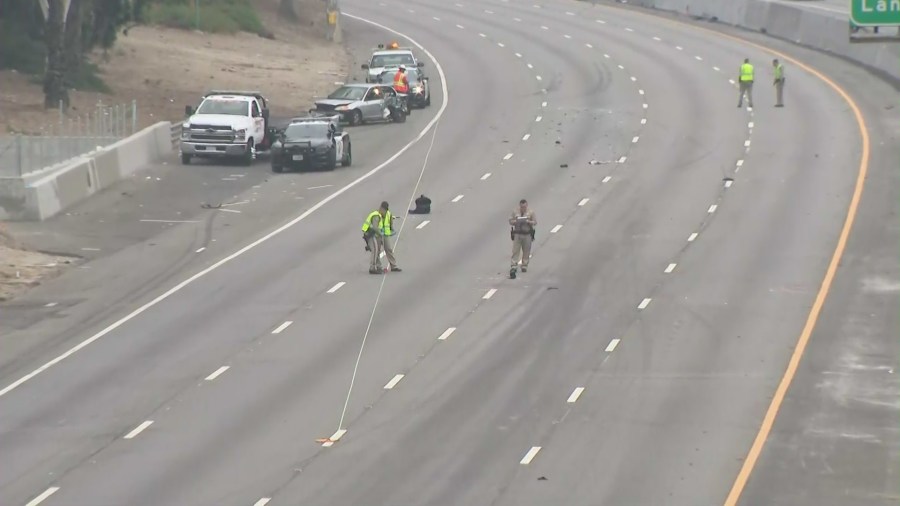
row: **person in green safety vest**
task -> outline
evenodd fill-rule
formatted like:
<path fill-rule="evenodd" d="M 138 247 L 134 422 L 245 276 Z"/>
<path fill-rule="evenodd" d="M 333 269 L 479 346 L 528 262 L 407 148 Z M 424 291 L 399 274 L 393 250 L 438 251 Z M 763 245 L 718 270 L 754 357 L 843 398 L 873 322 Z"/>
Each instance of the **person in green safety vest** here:
<path fill-rule="evenodd" d="M 784 107 L 783 102 L 783 92 L 785 79 L 783 66 L 777 58 L 772 61 L 774 69 L 774 83 L 776 94 L 776 103 L 775 107 Z"/>
<path fill-rule="evenodd" d="M 391 222 L 393 218 L 390 213 L 388 203 L 382 202 L 380 208 L 368 214 L 362 226 L 363 238 L 366 244 L 366 251 L 371 253 L 369 272 L 371 274 L 382 274 L 384 270 L 381 263 L 381 254 L 386 251 L 385 246 L 386 242 L 390 240 L 385 238 L 393 235 L 393 230 L 391 226 Z M 391 248 L 391 252 L 387 254 L 392 271 L 401 271 L 396 264 Z M 388 242 L 388 248 L 392 247 Z"/>
<path fill-rule="evenodd" d="M 745 95 L 747 96 L 749 108 L 753 107 L 752 91 L 754 79 L 754 69 L 749 58 L 745 58 L 744 63 L 740 66 L 739 77 L 739 86 L 740 94 L 738 108 L 743 107 L 743 100 Z"/>
<path fill-rule="evenodd" d="M 395 218 L 390 211 L 388 203 L 387 201 L 381 203 L 381 207 L 385 210 L 384 216 L 382 222 L 383 223 L 382 248 L 389 263 L 391 273 L 392 272 L 401 272 L 402 270 L 397 264 L 393 249 L 394 236 L 393 221 Z"/>

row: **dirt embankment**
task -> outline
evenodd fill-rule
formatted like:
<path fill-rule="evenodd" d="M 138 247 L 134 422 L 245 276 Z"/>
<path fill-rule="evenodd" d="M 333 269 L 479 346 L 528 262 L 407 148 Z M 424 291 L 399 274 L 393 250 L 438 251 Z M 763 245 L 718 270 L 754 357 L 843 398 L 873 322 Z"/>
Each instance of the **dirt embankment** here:
<path fill-rule="evenodd" d="M 293 0 L 298 20 L 290 20 L 278 13 L 280 0 L 253 0 L 264 26 L 275 36 L 271 39 L 252 34 L 221 35 L 149 26 L 130 27 L 127 35 L 120 35 L 115 46 L 107 52 L 98 51 L 90 57 L 99 66 L 102 78 L 112 90 L 111 94 L 71 91 L 71 117 L 86 114 L 99 102 L 110 105 L 137 102 L 139 128 L 162 120 L 181 121 L 185 105 L 197 105 L 202 94 L 212 89 L 249 89 L 261 91 L 271 100 L 272 115 L 286 115 L 306 111 L 316 97 L 329 93 L 348 71 L 350 58 L 345 49 L 324 39 L 325 3 L 321 0 Z M 11 71 L 1 71 L 0 79 L 0 131 L 37 133 L 60 120 L 58 111 L 44 109 L 41 85 L 32 78 Z M 70 260 L 23 250 L 4 232 L 0 222 L 0 301 L 11 298 L 28 287 L 58 273 Z"/>

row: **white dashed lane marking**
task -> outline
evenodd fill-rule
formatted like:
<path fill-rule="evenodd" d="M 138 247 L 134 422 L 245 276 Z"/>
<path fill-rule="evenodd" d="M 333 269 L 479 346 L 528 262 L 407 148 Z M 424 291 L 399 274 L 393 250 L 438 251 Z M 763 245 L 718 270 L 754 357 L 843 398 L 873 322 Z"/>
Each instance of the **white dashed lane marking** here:
<path fill-rule="evenodd" d="M 273 334 L 279 334 L 293 323 L 292 321 L 285 321 L 271 332 Z M 335 290 L 340 287 L 336 285 L 337 288 L 332 288 L 332 290 Z M 330 290 L 329 293 L 333 293 Z"/>
<path fill-rule="evenodd" d="M 334 442 L 339 441 L 343 436 L 347 432 L 346 429 L 339 429 L 326 441 L 321 445 L 324 447 L 328 447 L 333 446 Z"/>
<path fill-rule="evenodd" d="M 416 225 L 416 229 L 421 229 L 428 225 L 430 222 L 429 220 L 425 220 L 417 226 Z"/>
<path fill-rule="evenodd" d="M 732 186 L 733 182 L 733 180 L 728 180 L 727 182 L 726 180 L 724 184 L 725 188 L 729 188 Z"/>
<path fill-rule="evenodd" d="M 670 273 L 673 272 L 676 266 L 676 264 L 674 263 L 670 263 L 667 267 L 664 272 L 666 273 Z"/>
<path fill-rule="evenodd" d="M 714 65 L 713 69 L 718 72 L 720 71 L 720 68 L 715 66 Z"/>
<path fill-rule="evenodd" d="M 499 42 L 497 42 L 497 45 L 502 48 L 506 46 L 503 43 Z"/>
<path fill-rule="evenodd" d="M 563 226 L 562 224 L 558 224 L 551 229 L 550 233 L 557 233 Z"/>
<path fill-rule="evenodd" d="M 521 54 L 517 52 L 516 54 L 515 52 L 515 56 L 519 58 L 522 58 L 522 54 Z"/>
<path fill-rule="evenodd" d="M 576 15 L 572 12 L 568 11 L 564 14 L 571 16 L 572 16 Z"/>
<path fill-rule="evenodd" d="M 526 65 L 529 69 L 533 69 L 534 68 L 532 64 L 530 63 L 526 63 Z"/>
<path fill-rule="evenodd" d="M 703 59 L 703 58 L 699 56 L 695 56 L 695 59 L 699 61 L 702 61 Z"/>
<path fill-rule="evenodd" d="M 573 38 L 570 35 L 566 34 L 562 35 L 565 37 L 563 38 L 569 39 Z"/>
<path fill-rule="evenodd" d="M 512 158 L 513 157 L 513 153 L 507 153 L 503 158 L 503 160 L 508 160 Z"/>
<path fill-rule="evenodd" d="M 517 17 L 513 18 L 515 20 L 513 21 L 520 22 L 522 21 L 521 18 L 518 18 Z"/>
<path fill-rule="evenodd" d="M 648 306 L 652 299 L 650 298 L 646 298 L 642 300 L 642 302 L 638 305 L 638 309 L 644 309 Z"/>
<path fill-rule="evenodd" d="M 444 331 L 438 338 L 438 340 L 446 340 L 449 336 L 455 332 L 456 328 L 457 327 L 450 327 Z"/>
<path fill-rule="evenodd" d="M 382 388 L 389 390 L 394 388 L 404 376 L 403 374 L 397 374 Z"/>
<path fill-rule="evenodd" d="M 645 104 L 642 104 L 642 106 L 644 109 L 648 109 L 649 105 L 647 103 L 643 103 Z"/>
<path fill-rule="evenodd" d="M 345 282 L 341 281 L 328 290 L 327 293 L 334 293 L 346 284 Z"/>
<path fill-rule="evenodd" d="M 676 49 L 680 51 L 684 49 L 680 46 L 676 46 Z"/>
<path fill-rule="evenodd" d="M 744 146 L 746 147 L 750 147 L 751 143 L 751 142 L 749 139 L 745 141 Z"/>
<path fill-rule="evenodd" d="M 153 424 L 153 420 L 147 420 L 138 426 L 126 435 L 125 434 L 124 439 L 132 439 L 138 435 L 148 427 Z"/>
<path fill-rule="evenodd" d="M 225 372 L 231 367 L 228 366 L 223 366 L 218 369 L 209 375 L 204 379 L 207 381 L 212 381 Z"/>
<path fill-rule="evenodd" d="M 732 79 L 730 79 L 729 82 L 730 84 L 734 85 L 737 83 Z"/>
<path fill-rule="evenodd" d="M 478 35 L 483 38 L 486 38 L 486 35 L 483 33 L 479 33 Z"/>
<path fill-rule="evenodd" d="M 541 25 L 543 26 L 539 27 L 544 30 L 548 30 L 550 29 L 546 26 Z"/>
<path fill-rule="evenodd" d="M 602 183 L 606 183 L 610 181 L 612 179 L 611 176 L 607 176 L 603 178 Z"/>
<path fill-rule="evenodd" d="M 26 506 L 37 506 L 49 497 L 60 489 L 60 487 L 50 487 L 40 495 L 36 497 L 31 501 L 26 504 Z"/>
<path fill-rule="evenodd" d="M 698 233 L 695 232 L 691 234 L 688 239 L 688 242 L 692 242 L 698 237 Z"/>
<path fill-rule="evenodd" d="M 463 194 L 460 194 L 453 198 L 451 202 L 453 202 L 455 203 L 461 200 L 464 196 Z"/>
<path fill-rule="evenodd" d="M 711 214 L 715 212 L 717 208 L 717 206 L 718 205 L 714 204 L 709 207 L 708 212 L 709 213 Z"/>
<path fill-rule="evenodd" d="M 622 164 L 626 162 L 627 158 L 627 156 L 622 156 L 618 161 L 619 164 Z"/>
<path fill-rule="evenodd" d="M 589 200 L 589 198 L 583 198 L 578 204 L 578 206 L 584 206 Z"/>
<path fill-rule="evenodd" d="M 54 307 L 59 304 L 56 302 L 52 302 L 45 304 L 44 307 L 48 307 L 49 308 Z"/>
<path fill-rule="evenodd" d="M 653 39 L 655 41 L 661 41 L 662 39 L 656 36 L 654 36 Z"/>
<path fill-rule="evenodd" d="M 484 180 L 488 179 L 491 175 L 491 173 L 486 173 L 479 179 Z"/>
<path fill-rule="evenodd" d="M 488 290 L 482 298 L 485 300 L 487 300 L 491 298 L 497 291 L 497 289 L 493 288 L 489 290 Z"/>
<path fill-rule="evenodd" d="M 635 136 L 632 140 L 632 143 L 637 143 L 639 140 L 639 136 Z"/>
<path fill-rule="evenodd" d="M 522 138 L 523 141 L 526 141 L 530 138 L 530 134 L 525 134 Z"/>
<path fill-rule="evenodd" d="M 541 79 L 543 78 L 539 75 L 536 75 L 536 79 L 539 81 L 543 80 Z"/>
<path fill-rule="evenodd" d="M 464 29 L 466 27 L 462 26 L 464 25 L 456 24 L 456 27 L 460 29 Z"/>
<path fill-rule="evenodd" d="M 578 399 L 585 389 L 584 387 L 578 387 L 574 389 L 574 390 L 570 395 L 568 399 L 567 398 L 567 403 L 575 403 Z"/>
<path fill-rule="evenodd" d="M 626 68 L 622 65 L 621 64 L 617 65 L 619 69 L 623 70 Z"/>
<path fill-rule="evenodd" d="M 745 160 L 741 159 L 736 162 L 736 166 L 739 167 L 743 166 Z"/>
<path fill-rule="evenodd" d="M 545 100 L 543 103 L 542 101 L 541 107 L 543 108 L 547 107 L 547 103 L 548 104 Z"/>
<path fill-rule="evenodd" d="M 626 26 L 625 30 L 629 32 L 634 32 L 634 30 L 630 28 L 627 28 Z"/>
<path fill-rule="evenodd" d="M 605 21 L 600 19 L 596 19 L 595 21 L 600 24 L 606 24 L 606 22 Z"/>
<path fill-rule="evenodd" d="M 646 118 L 642 118 L 641 123 L 640 121 L 641 125 L 645 125 L 647 123 L 647 119 Z"/>
<path fill-rule="evenodd" d="M 621 339 L 612 339 L 608 345 L 605 350 L 607 352 L 613 352 L 619 343 Z"/>
<path fill-rule="evenodd" d="M 753 127 L 754 129 L 754 122 L 749 122 L 748 124 L 748 128 L 752 129 Z"/>
<path fill-rule="evenodd" d="M 604 56 L 603 54 L 604 58 L 605 58 L 609 59 L 610 57 L 610 55 L 605 53 L 604 52 Z"/>
<path fill-rule="evenodd" d="M 630 77 L 631 81 L 636 82 L 637 78 L 634 76 L 632 76 Z"/>
<path fill-rule="evenodd" d="M 440 21 L 441 19 L 438 17 L 432 17 L 432 19 L 436 21 Z"/>
<path fill-rule="evenodd" d="M 535 120 L 536 122 L 540 122 L 542 120 L 542 116 L 537 116 Z"/>
<path fill-rule="evenodd" d="M 254 505 L 255 506 L 266 506 L 271 500 L 271 498 L 266 497 L 258 500 Z"/>
<path fill-rule="evenodd" d="M 530 449 L 521 460 L 519 464 L 525 465 L 529 464 L 535 457 L 541 449 L 538 445 Z"/>
<path fill-rule="evenodd" d="M 202 247 L 198 249 L 194 252 L 196 253 L 200 253 L 206 249 L 205 247 Z"/>
<path fill-rule="evenodd" d="M 593 46 L 589 43 L 585 43 L 585 46 L 588 48 L 593 48 Z"/>

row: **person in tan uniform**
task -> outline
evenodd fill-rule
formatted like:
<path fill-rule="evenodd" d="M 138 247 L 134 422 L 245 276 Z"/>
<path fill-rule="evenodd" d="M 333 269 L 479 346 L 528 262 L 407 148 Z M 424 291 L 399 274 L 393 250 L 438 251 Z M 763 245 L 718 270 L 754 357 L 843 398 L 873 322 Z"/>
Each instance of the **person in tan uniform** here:
<path fill-rule="evenodd" d="M 510 271 L 509 275 L 511 279 L 516 279 L 518 264 L 521 258 L 521 267 L 523 273 L 527 271 L 531 253 L 531 249 L 535 234 L 536 220 L 535 213 L 528 208 L 528 203 L 526 199 L 520 200 L 518 208 L 513 211 L 509 220 L 512 248 Z"/>

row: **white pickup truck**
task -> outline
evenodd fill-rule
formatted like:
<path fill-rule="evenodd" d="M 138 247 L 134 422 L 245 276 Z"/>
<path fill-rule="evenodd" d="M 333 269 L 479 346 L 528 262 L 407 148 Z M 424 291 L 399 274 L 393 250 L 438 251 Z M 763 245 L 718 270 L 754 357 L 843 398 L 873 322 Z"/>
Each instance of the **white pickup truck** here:
<path fill-rule="evenodd" d="M 367 71 L 366 78 L 366 83 L 376 83 L 380 82 L 380 75 L 389 67 L 395 69 L 401 65 L 409 67 L 424 67 L 424 62 L 417 59 L 411 48 L 407 47 L 401 47 L 395 42 L 390 44 L 386 49 L 383 44 L 373 49 L 372 55 L 367 63 L 362 64 L 361 68 Z"/>
<path fill-rule="evenodd" d="M 240 158 L 245 165 L 252 164 L 259 150 L 268 151 L 273 141 L 274 129 L 269 128 L 269 112 L 266 99 L 261 93 L 250 91 L 211 91 L 205 95 L 196 110 L 190 106 L 186 106 L 185 113 L 188 118 L 183 124 L 180 146 L 182 164 L 189 164 L 192 158 Z"/>

